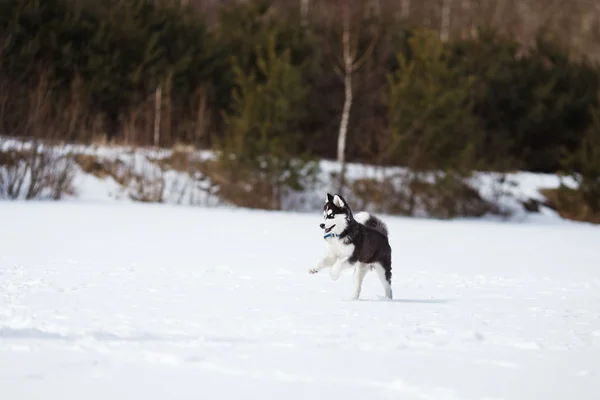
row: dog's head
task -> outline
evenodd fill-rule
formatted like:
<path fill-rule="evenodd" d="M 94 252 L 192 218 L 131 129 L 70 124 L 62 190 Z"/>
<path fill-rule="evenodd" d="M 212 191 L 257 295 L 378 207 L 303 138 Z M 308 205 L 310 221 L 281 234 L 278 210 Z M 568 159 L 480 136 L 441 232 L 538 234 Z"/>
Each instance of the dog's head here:
<path fill-rule="evenodd" d="M 325 222 L 320 224 L 325 233 L 334 233 L 339 234 L 344 231 L 349 221 L 352 217 L 352 213 L 349 207 L 343 197 L 337 194 L 333 195 L 327 193 L 325 203 L 323 207 L 323 213 Z"/>

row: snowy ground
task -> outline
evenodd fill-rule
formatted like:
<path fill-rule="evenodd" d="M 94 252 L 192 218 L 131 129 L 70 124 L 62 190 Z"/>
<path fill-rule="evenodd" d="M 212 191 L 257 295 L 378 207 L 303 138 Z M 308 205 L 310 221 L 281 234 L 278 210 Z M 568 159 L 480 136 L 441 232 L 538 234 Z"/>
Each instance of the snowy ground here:
<path fill-rule="evenodd" d="M 600 388 L 600 227 L 564 222 L 518 224 L 483 221 L 447 222 L 387 217 L 394 254 L 393 301 L 385 301 L 376 276 L 367 275 L 361 301 L 350 301 L 353 283 L 350 270 L 334 283 L 326 272 L 311 277 L 307 272 L 324 252 L 319 222 L 321 213 L 302 214 L 131 204 L 0 202 L 0 398 L 9 400 L 176 399 L 495 399 L 597 399 Z"/>

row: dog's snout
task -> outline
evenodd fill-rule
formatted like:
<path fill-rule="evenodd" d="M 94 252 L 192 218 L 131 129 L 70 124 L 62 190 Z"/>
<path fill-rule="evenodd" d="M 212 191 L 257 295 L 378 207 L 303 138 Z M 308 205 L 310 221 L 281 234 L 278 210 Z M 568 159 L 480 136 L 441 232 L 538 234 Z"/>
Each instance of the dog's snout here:
<path fill-rule="evenodd" d="M 325 229 L 325 225 L 326 224 L 322 223 L 319 225 L 321 229 Z"/>

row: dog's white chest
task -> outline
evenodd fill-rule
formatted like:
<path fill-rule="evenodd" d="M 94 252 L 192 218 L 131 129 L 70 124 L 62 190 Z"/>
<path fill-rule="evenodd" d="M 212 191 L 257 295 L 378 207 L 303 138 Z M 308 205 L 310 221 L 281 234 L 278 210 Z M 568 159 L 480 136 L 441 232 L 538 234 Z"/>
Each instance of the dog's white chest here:
<path fill-rule="evenodd" d="M 338 257 L 348 257 L 353 253 L 354 249 L 354 245 L 350 244 L 346 244 L 341 240 L 337 238 L 327 238 L 326 241 L 328 247 L 329 253 Z"/>

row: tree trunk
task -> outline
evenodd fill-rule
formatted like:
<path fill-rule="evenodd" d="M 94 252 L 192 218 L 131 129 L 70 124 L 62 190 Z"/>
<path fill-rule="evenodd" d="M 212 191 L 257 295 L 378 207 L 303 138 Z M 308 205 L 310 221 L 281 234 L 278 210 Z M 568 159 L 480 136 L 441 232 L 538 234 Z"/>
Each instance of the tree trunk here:
<path fill-rule="evenodd" d="M 304 27 L 307 23 L 308 19 L 308 15 L 310 3 L 310 0 L 300 0 L 300 8 L 301 22 Z"/>
<path fill-rule="evenodd" d="M 444 0 L 442 7 L 441 23 L 440 32 L 440 39 L 444 42 L 448 41 L 450 34 L 450 21 L 452 4 L 452 0 Z"/>
<path fill-rule="evenodd" d="M 462 19 L 461 36 L 463 39 L 472 38 L 476 36 L 476 32 L 474 24 L 474 17 L 472 11 L 471 0 L 462 0 L 461 7 Z"/>
<path fill-rule="evenodd" d="M 496 3 L 492 13 L 491 23 L 491 27 L 495 28 L 499 27 L 502 22 L 502 17 L 503 17 L 506 0 L 501 0 Z"/>
<path fill-rule="evenodd" d="M 402 0 L 401 3 L 401 7 L 400 16 L 402 20 L 407 20 L 410 15 L 410 0 Z"/>
<path fill-rule="evenodd" d="M 347 133 L 350 114 L 353 99 L 352 86 L 352 76 L 350 71 L 345 77 L 344 81 L 345 91 L 345 96 L 338 138 L 338 146 L 337 157 L 341 167 L 339 191 L 341 193 L 345 185 L 346 164 L 345 155 L 345 151 L 347 139 Z"/>
<path fill-rule="evenodd" d="M 345 159 L 345 152 L 349 119 L 353 99 L 352 86 L 352 75 L 354 67 L 354 61 L 350 47 L 350 18 L 349 11 L 346 7 L 344 18 L 343 38 L 342 39 L 343 43 L 344 81 L 344 102 L 338 135 L 337 154 L 337 160 L 341 168 L 339 186 L 339 192 L 341 193 L 345 184 L 345 174 L 346 170 Z"/>
<path fill-rule="evenodd" d="M 337 161 L 341 163 L 345 163 L 345 150 L 347 137 L 347 133 L 350 114 L 352 103 L 353 98 L 352 89 L 352 79 L 351 72 L 348 72 L 344 79 L 344 85 L 345 93 L 343 109 L 341 119 L 338 136 L 337 153 Z"/>
<path fill-rule="evenodd" d="M 204 138 L 206 130 L 205 125 L 206 127 L 206 104 L 207 100 L 206 98 L 206 94 L 203 88 L 199 88 L 198 91 L 199 102 L 198 107 L 196 125 L 194 142 L 197 146 L 200 142 L 200 140 Z"/>
<path fill-rule="evenodd" d="M 137 142 L 137 112 L 139 112 L 135 109 L 130 112 L 130 113 L 126 120 L 124 130 L 125 128 L 124 138 L 125 136 L 125 143 L 129 145 L 137 145 L 141 144 Z M 141 142 L 144 143 L 147 139 L 146 137 L 142 137 Z"/>
<path fill-rule="evenodd" d="M 373 16 L 375 16 L 379 18 L 381 15 L 381 4 L 380 0 L 371 0 L 371 1 L 369 5 L 369 14 Z"/>
<path fill-rule="evenodd" d="M 165 87 L 165 97 L 164 111 L 165 112 L 161 111 L 162 116 L 161 121 L 161 125 L 158 125 L 162 128 L 161 131 L 162 141 L 163 145 L 168 147 L 173 145 L 172 128 L 172 91 L 173 73 L 169 72 L 166 82 Z"/>
<path fill-rule="evenodd" d="M 162 88 L 160 84 L 156 89 L 155 96 L 155 108 L 154 131 L 154 147 L 158 147 L 160 139 L 160 133 L 161 111 Z"/>

